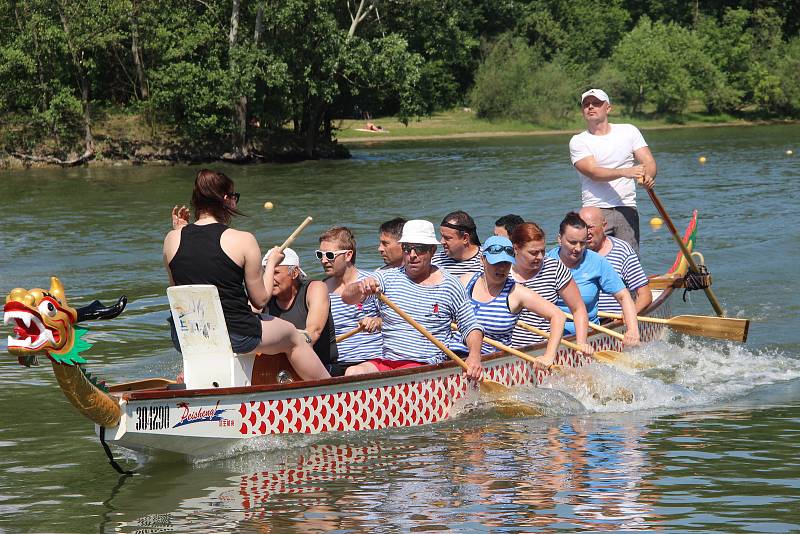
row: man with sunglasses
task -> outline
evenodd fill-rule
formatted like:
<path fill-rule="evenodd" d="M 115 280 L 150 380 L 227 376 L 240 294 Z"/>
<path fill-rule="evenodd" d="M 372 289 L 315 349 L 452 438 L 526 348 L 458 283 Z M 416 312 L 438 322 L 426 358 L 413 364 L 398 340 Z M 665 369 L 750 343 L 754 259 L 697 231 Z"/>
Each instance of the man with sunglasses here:
<path fill-rule="evenodd" d="M 382 350 L 382 338 L 380 327 L 379 311 L 376 302 L 348 304 L 342 301 L 342 291 L 347 285 L 369 277 L 371 273 L 356 268 L 356 241 L 353 233 L 348 227 L 334 226 L 325 231 L 319 238 L 319 248 L 315 253 L 327 277 L 324 281 L 328 291 L 335 332 L 337 337 L 361 326 L 365 330 L 337 343 L 338 355 L 338 363 L 343 369 L 379 356 Z"/>
<path fill-rule="evenodd" d="M 447 214 L 443 219 L 440 226 L 441 240 L 440 240 L 443 250 L 436 253 L 433 258 L 432 263 L 437 266 L 446 270 L 451 274 L 457 277 L 467 273 L 482 272 L 480 241 L 476 229 L 476 225 L 472 217 L 464 211 L 459 210 Z"/>
<path fill-rule="evenodd" d="M 582 205 L 600 208 L 608 223 L 606 232 L 628 243 L 638 254 L 639 240 L 639 217 L 636 205 L 636 182 L 649 189 L 654 186 L 657 167 L 651 152 L 640 131 L 634 125 L 609 123 L 608 116 L 611 109 L 610 97 L 601 89 L 591 89 L 581 94 L 581 106 L 587 129 L 579 134 L 573 136 L 569 144 L 571 161 L 578 173 L 582 186 Z"/>
<path fill-rule="evenodd" d="M 376 271 L 373 276 L 348 285 L 342 293 L 342 300 L 347 303 L 361 303 L 378 302 L 382 320 L 383 344 L 382 355 L 346 370 L 347 375 L 362 374 L 439 363 L 448 359 L 439 349 L 387 305 L 375 298 L 375 294 L 382 292 L 448 347 L 457 343 L 450 324 L 457 323 L 468 352 L 466 359 L 468 377 L 479 380 L 482 376 L 481 353 L 483 330 L 476 320 L 474 312 L 458 279 L 431 262 L 438 243 L 432 223 L 422 220 L 412 220 L 405 223 L 400 241 L 404 254 L 404 263 L 401 268 Z"/>

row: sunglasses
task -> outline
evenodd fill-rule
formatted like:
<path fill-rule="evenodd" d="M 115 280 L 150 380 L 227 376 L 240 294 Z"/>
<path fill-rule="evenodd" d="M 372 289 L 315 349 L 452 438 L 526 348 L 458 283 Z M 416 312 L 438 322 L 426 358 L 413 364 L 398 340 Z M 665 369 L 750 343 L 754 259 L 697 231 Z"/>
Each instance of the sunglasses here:
<path fill-rule="evenodd" d="M 509 255 L 513 257 L 515 255 L 514 250 L 512 246 L 493 245 L 488 247 L 484 250 L 484 254 L 488 253 L 489 254 L 499 254 L 504 252 Z"/>
<path fill-rule="evenodd" d="M 333 261 L 337 256 L 345 253 L 351 250 L 347 249 L 344 249 L 346 250 L 326 251 L 316 250 L 315 253 L 318 260 L 322 260 L 324 258 L 329 261 Z"/>
<path fill-rule="evenodd" d="M 417 244 L 413 244 L 405 243 L 401 245 L 402 247 L 402 251 L 406 254 L 410 254 L 413 250 L 417 255 L 431 253 L 434 249 L 435 245 Z"/>
<path fill-rule="evenodd" d="M 241 194 L 238 192 L 234 192 L 227 195 L 230 198 L 234 199 L 235 202 L 238 203 L 240 199 Z"/>

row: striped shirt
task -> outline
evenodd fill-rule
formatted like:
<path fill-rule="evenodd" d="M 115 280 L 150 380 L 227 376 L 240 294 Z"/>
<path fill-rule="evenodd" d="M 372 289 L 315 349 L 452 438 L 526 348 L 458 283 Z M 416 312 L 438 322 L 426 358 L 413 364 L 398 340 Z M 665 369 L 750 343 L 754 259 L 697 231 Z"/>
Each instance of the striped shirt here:
<path fill-rule="evenodd" d="M 457 278 L 466 273 L 479 273 L 483 272 L 483 268 L 481 258 L 480 248 L 477 253 L 472 257 L 461 261 L 455 260 L 449 257 L 443 249 L 435 253 L 431 260 L 432 264 L 437 266 L 445 270 Z"/>
<path fill-rule="evenodd" d="M 534 291 L 546 300 L 554 304 L 558 301 L 559 293 L 573 278 L 571 272 L 559 259 L 545 256 L 539 271 L 532 278 L 519 283 Z M 542 342 L 545 338 L 520 327 L 516 327 L 513 332 L 511 346 L 521 346 Z M 550 332 L 550 323 L 542 317 L 524 308 L 519 315 L 519 320 L 545 331 Z"/>
<path fill-rule="evenodd" d="M 649 284 L 649 281 L 642 267 L 638 256 L 631 246 L 623 240 L 610 236 L 605 237 L 610 240 L 612 244 L 612 248 L 605 257 L 611 264 L 615 270 L 620 276 L 631 294 L 635 294 L 636 290 Z M 610 294 L 601 292 L 598 306 L 600 311 L 615 313 L 621 313 L 621 307 L 616 299 Z"/>
<path fill-rule="evenodd" d="M 440 269 L 443 279 L 438 285 L 424 285 L 415 283 L 405 274 L 405 268 L 377 271 L 374 275 L 386 296 L 423 326 L 435 337 L 449 347 L 453 344 L 454 334 L 451 328 L 451 323 L 456 322 L 465 336 L 475 329 L 482 330 L 476 319 L 463 287 L 457 278 Z M 412 360 L 428 364 L 439 363 L 448 358 L 441 351 L 392 309 L 374 296 L 369 296 L 366 302 L 373 300 L 378 302 L 383 323 L 383 351 L 382 358 L 388 360 Z"/>
<path fill-rule="evenodd" d="M 517 322 L 518 314 L 513 314 L 510 310 L 508 298 L 516 283 L 512 278 L 508 279 L 498 295 L 488 302 L 481 302 L 472 297 L 473 290 L 476 282 L 481 277 L 481 273 L 475 273 L 466 286 L 466 292 L 470 299 L 478 323 L 483 327 L 485 336 L 506 345 L 510 345 L 512 334 Z M 451 347 L 453 350 L 468 351 L 461 338 L 460 334 L 456 332 L 456 344 Z M 481 354 L 487 354 L 499 350 L 484 341 L 481 348 Z"/>
<path fill-rule="evenodd" d="M 331 313 L 333 318 L 335 334 L 337 337 L 358 327 L 358 321 L 367 316 L 375 317 L 380 316 L 376 301 L 365 302 L 354 305 L 345 304 L 342 300 L 340 294 L 330 293 Z M 338 343 L 338 362 L 348 364 L 363 362 L 380 356 L 382 349 L 382 335 L 380 331 L 375 333 L 360 332 Z M 357 269 L 357 282 L 373 275 L 370 272 Z"/>

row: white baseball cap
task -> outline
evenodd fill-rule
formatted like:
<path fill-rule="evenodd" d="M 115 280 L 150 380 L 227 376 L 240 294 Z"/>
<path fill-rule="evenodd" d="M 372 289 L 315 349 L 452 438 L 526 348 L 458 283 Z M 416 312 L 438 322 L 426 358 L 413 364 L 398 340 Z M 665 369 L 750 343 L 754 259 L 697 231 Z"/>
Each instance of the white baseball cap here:
<path fill-rule="evenodd" d="M 302 278 L 306 278 L 307 276 L 305 272 L 300 267 L 300 262 L 298 254 L 294 250 L 290 248 L 285 248 L 283 252 L 285 257 L 278 266 L 296 266 L 298 269 Z M 262 262 L 262 267 L 266 267 L 267 261 L 273 249 L 272 249 L 264 255 Z"/>
<path fill-rule="evenodd" d="M 581 95 L 580 103 L 582 104 L 585 99 L 589 96 L 593 96 L 602 101 L 610 103 L 610 99 L 606 92 L 600 89 L 593 88 L 586 91 Z"/>
<path fill-rule="evenodd" d="M 439 241 L 436 237 L 435 229 L 432 223 L 426 220 L 409 220 L 404 224 L 401 236 L 399 240 L 400 243 L 409 243 L 431 245 L 439 245 Z"/>

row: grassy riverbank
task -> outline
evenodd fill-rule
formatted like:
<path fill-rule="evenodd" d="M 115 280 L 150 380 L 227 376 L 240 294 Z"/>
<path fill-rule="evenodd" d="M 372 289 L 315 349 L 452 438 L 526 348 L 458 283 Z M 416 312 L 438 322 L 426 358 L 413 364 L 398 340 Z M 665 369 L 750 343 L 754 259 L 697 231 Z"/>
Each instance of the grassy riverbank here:
<path fill-rule="evenodd" d="M 368 132 L 358 130 L 365 128 L 366 120 L 342 120 L 335 123 L 338 128 L 337 135 L 338 140 L 343 143 L 353 143 L 381 141 L 421 140 L 443 138 L 457 138 L 492 137 L 526 135 L 539 135 L 575 133 L 585 127 L 583 121 L 579 119 L 563 123 L 557 127 L 548 127 L 520 121 L 490 121 L 478 118 L 475 113 L 468 108 L 460 108 L 455 110 L 438 113 L 418 121 L 412 121 L 405 125 L 393 117 L 371 119 L 372 123 L 383 128 L 385 132 Z M 631 117 L 615 113 L 610 118 L 611 122 L 630 122 L 645 130 L 673 128 L 720 126 L 739 126 L 778 123 L 783 124 L 791 121 L 768 121 L 735 117 L 727 114 L 710 115 L 692 111 L 679 117 L 659 118 L 651 116 Z"/>

